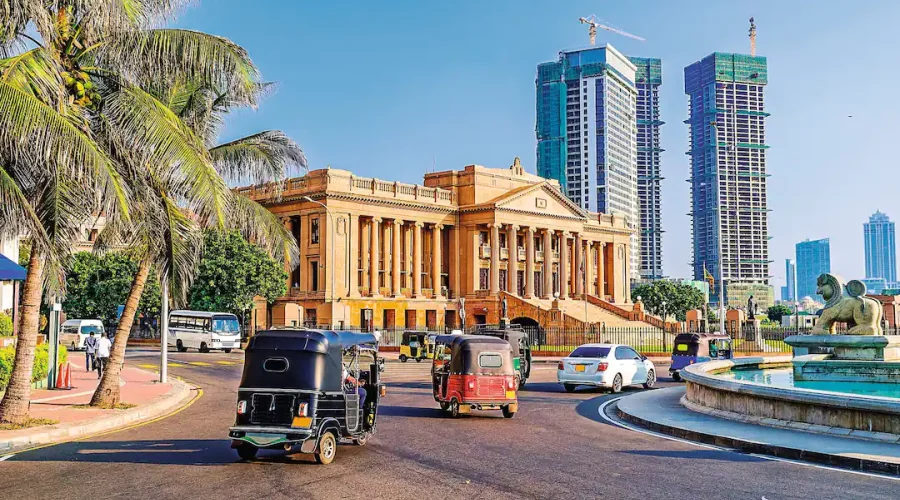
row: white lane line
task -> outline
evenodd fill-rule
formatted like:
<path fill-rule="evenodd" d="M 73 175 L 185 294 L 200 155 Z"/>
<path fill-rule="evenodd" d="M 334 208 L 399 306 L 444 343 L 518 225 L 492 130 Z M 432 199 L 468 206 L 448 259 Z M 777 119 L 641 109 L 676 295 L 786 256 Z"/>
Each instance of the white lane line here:
<path fill-rule="evenodd" d="M 7 455 L 0 457 L 0 462 L 5 461 L 14 456 L 15 456 L 14 454 L 11 454 Z"/>
<path fill-rule="evenodd" d="M 598 409 L 599 416 L 610 424 L 636 432 L 686 444 L 698 447 L 715 450 L 742 454 L 766 460 L 786 463 L 837 472 L 846 473 L 895 481 L 900 481 L 900 477 L 891 476 L 867 472 L 835 467 L 765 455 L 750 453 L 746 454 L 734 449 L 722 447 L 686 440 L 672 436 L 651 431 L 620 422 L 612 419 L 605 414 L 606 407 L 624 397 L 624 396 L 605 401 Z"/>

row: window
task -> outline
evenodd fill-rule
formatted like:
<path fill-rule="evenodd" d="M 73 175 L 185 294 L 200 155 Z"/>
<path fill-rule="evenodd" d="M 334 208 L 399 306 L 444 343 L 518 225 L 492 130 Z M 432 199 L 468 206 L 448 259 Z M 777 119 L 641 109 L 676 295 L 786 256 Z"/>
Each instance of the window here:
<path fill-rule="evenodd" d="M 615 354 L 616 360 L 628 360 L 641 359 L 640 355 L 639 355 L 632 349 L 628 347 L 621 346 L 616 348 Z"/>
<path fill-rule="evenodd" d="M 96 336 L 100 336 L 103 332 L 103 327 L 95 325 L 86 325 L 81 327 L 81 334 L 88 335 L 93 332 Z M 74 333 L 74 331 L 71 332 L 64 332 L 65 333 Z M 73 329 L 74 330 L 74 327 L 70 327 Z"/>
<path fill-rule="evenodd" d="M 487 290 L 489 287 L 489 268 L 480 268 L 479 271 L 479 290 Z"/>
<path fill-rule="evenodd" d="M 314 218 L 316 219 L 311 219 L 310 231 L 310 244 L 319 244 L 319 218 Z"/>
<path fill-rule="evenodd" d="M 605 358 L 608 356 L 611 349 L 608 347 L 581 346 L 575 349 L 568 357 L 593 358 Z"/>
<path fill-rule="evenodd" d="M 212 323 L 212 328 L 214 332 L 240 333 L 240 326 L 237 318 L 233 316 L 214 316 Z"/>
<path fill-rule="evenodd" d="M 502 356 L 498 353 L 481 353 L 478 359 L 479 367 L 484 368 L 498 368 L 502 367 Z"/>
<path fill-rule="evenodd" d="M 310 289 L 314 292 L 319 291 L 319 280 L 318 265 L 318 261 L 312 261 L 310 264 L 310 272 L 311 284 Z"/>

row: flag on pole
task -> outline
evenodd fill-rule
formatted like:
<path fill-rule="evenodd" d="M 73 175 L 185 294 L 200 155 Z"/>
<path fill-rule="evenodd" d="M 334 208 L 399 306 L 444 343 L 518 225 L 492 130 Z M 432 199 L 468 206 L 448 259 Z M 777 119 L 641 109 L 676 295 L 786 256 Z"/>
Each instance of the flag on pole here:
<path fill-rule="evenodd" d="M 705 261 L 703 265 L 704 276 L 704 280 L 708 282 L 710 286 L 710 291 L 713 291 L 715 287 L 715 280 L 713 276 L 708 270 L 706 266 Z"/>

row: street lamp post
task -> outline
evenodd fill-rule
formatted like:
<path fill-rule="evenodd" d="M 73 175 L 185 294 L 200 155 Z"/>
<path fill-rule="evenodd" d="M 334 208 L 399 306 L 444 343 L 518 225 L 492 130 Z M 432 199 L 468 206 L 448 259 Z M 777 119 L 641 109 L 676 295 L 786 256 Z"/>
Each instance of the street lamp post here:
<path fill-rule="evenodd" d="M 796 332 L 799 336 L 800 332 L 799 313 L 799 309 L 800 303 L 798 302 L 794 302 L 795 308 L 796 328 Z"/>
<path fill-rule="evenodd" d="M 329 208 L 324 203 L 314 200 L 308 196 L 304 196 L 303 199 L 314 204 L 321 206 L 326 212 L 330 220 L 330 234 L 329 245 L 331 248 L 331 273 L 330 300 L 332 304 L 331 319 L 331 326 L 334 327 L 334 314 L 335 310 L 334 306 L 335 296 L 335 288 L 334 269 L 336 265 L 334 254 L 335 242 L 335 223 L 333 215 Z"/>
<path fill-rule="evenodd" d="M 159 324 L 161 348 L 160 359 L 160 383 L 167 383 L 167 359 L 168 337 L 169 293 L 168 284 L 168 280 L 166 276 L 162 276 L 160 281 L 161 303 Z"/>

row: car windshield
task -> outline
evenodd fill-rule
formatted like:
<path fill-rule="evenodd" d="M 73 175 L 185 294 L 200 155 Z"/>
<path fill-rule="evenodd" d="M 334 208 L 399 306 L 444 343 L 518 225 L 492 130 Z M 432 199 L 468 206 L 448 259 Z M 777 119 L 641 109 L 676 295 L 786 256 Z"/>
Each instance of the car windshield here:
<path fill-rule="evenodd" d="M 240 328 L 238 320 L 234 317 L 222 316 L 224 317 L 214 317 L 213 322 L 213 331 L 227 333 L 231 333 L 235 334 L 240 332 Z"/>
<path fill-rule="evenodd" d="M 86 325 L 81 327 L 81 333 L 85 335 L 90 335 L 88 334 L 93 333 L 99 336 L 103 331 L 103 327 L 98 325 Z"/>
<path fill-rule="evenodd" d="M 593 358 L 603 358 L 607 357 L 610 351 L 609 347 L 582 346 L 575 349 L 568 357 Z"/>

